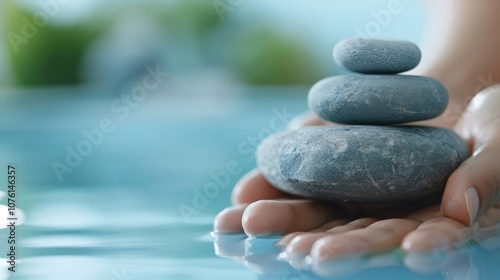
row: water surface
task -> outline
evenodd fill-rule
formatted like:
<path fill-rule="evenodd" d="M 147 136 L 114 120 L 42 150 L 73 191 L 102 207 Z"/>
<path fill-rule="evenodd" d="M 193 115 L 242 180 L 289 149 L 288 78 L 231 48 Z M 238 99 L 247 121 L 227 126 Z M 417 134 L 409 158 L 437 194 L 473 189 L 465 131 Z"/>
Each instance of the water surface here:
<path fill-rule="evenodd" d="M 249 238 L 244 235 L 211 236 L 213 216 L 229 204 L 231 188 L 240 176 L 255 166 L 253 155 L 254 142 L 283 127 L 289 115 L 295 115 L 306 109 L 306 88 L 226 89 L 211 97 L 198 92 L 162 89 L 130 110 L 130 114 L 123 119 L 109 108 L 118 96 L 86 88 L 63 88 L 40 90 L 1 90 L 0 95 L 0 170 L 6 170 L 7 164 L 14 164 L 18 171 L 18 205 L 27 219 L 17 230 L 16 273 L 8 273 L 5 259 L 0 266 L 0 279 L 113 279 L 117 280 L 134 279 L 320 279 L 312 272 L 295 270 L 283 260 L 279 249 L 273 245 L 277 238 Z M 438 254 L 422 266 L 431 268 L 425 275 L 408 268 L 408 259 L 399 251 L 336 264 L 334 279 L 494 279 L 499 274 L 499 251 L 488 251 L 470 243 L 457 253 Z M 76 150 L 81 142 L 87 139 L 83 131 L 94 131 L 103 119 L 112 120 L 113 132 L 106 133 L 81 160 L 59 179 L 53 168 L 53 162 L 67 164 L 68 148 Z M 201 201 L 196 199 L 206 186 L 212 186 L 213 193 Z M 2 238 L 0 257 L 5 258 L 6 244 Z M 0 171 L 0 180 L 5 180 L 6 172 Z M 0 232 L 4 238 L 8 233 L 4 227 Z"/>

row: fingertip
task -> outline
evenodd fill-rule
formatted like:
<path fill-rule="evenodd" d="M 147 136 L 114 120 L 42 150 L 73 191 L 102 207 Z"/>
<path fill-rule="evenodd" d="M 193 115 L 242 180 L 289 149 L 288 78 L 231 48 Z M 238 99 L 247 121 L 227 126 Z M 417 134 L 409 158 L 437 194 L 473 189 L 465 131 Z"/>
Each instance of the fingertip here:
<path fill-rule="evenodd" d="M 246 204 L 241 204 L 226 208 L 217 215 L 214 220 L 214 232 L 219 233 L 239 233 L 243 232 L 242 221 L 242 217 L 244 211 L 248 205 Z"/>
<path fill-rule="evenodd" d="M 289 220 L 292 214 L 291 213 L 289 207 L 283 207 L 287 205 L 277 201 L 267 200 L 260 200 L 249 205 L 244 211 L 242 219 L 242 226 L 245 233 L 251 236 L 263 236 L 279 235 L 286 231 L 283 227 L 289 224 Z M 268 214 L 272 212 L 272 216 Z"/>
<path fill-rule="evenodd" d="M 469 226 L 473 221 L 477 215 L 477 211 L 475 213 L 469 213 L 469 209 L 472 210 L 474 206 L 471 203 L 475 202 L 471 196 L 470 188 L 474 189 L 469 182 L 469 175 L 468 167 L 464 164 L 456 170 L 449 178 L 442 198 L 441 209 L 443 216 L 451 218 Z"/>
<path fill-rule="evenodd" d="M 318 262 L 323 262 L 329 259 L 332 255 L 337 249 L 341 248 L 342 245 L 335 241 L 333 236 L 326 236 L 316 241 L 313 245 L 311 249 L 310 254 L 311 258 Z"/>
<path fill-rule="evenodd" d="M 336 260 L 356 257 L 364 255 L 368 251 L 372 250 L 369 243 L 364 242 L 364 239 L 361 239 L 354 235 L 346 234 L 340 234 L 338 235 L 327 235 L 317 240 L 312 246 L 310 255 L 312 259 L 319 263 L 331 262 Z"/>
<path fill-rule="evenodd" d="M 322 237 L 328 234 L 324 232 L 316 232 L 314 233 L 306 233 L 300 234 L 294 237 L 289 243 L 286 248 L 286 252 L 290 254 L 295 253 L 302 253 L 304 254 L 309 253 L 314 243 Z"/>
<path fill-rule="evenodd" d="M 473 156 L 468 159 L 451 175 L 447 183 L 443 197 L 442 206 L 442 212 L 444 216 L 449 217 L 468 225 L 472 225 L 478 216 L 484 213 L 492 207 L 496 202 L 500 194 L 500 178 L 498 178 L 498 151 L 497 146 L 492 145 L 484 146 L 476 150 Z"/>
<path fill-rule="evenodd" d="M 288 234 L 281 238 L 276 244 L 279 247 L 284 247 L 288 245 L 293 239 L 299 235 L 305 233 L 303 232 L 294 232 L 289 234 Z"/>
<path fill-rule="evenodd" d="M 446 249 L 452 246 L 452 242 L 449 237 L 444 233 L 440 231 L 434 230 L 423 230 L 419 231 L 415 231 L 410 233 L 403 239 L 401 247 L 404 251 L 409 252 L 429 252 L 439 250 Z"/>
<path fill-rule="evenodd" d="M 304 233 L 297 236 L 293 239 L 291 241 L 285 249 L 286 255 L 287 260 L 291 266 L 297 269 L 304 269 L 306 266 L 306 257 L 309 255 L 311 248 L 316 241 L 322 237 L 326 233 Z"/>

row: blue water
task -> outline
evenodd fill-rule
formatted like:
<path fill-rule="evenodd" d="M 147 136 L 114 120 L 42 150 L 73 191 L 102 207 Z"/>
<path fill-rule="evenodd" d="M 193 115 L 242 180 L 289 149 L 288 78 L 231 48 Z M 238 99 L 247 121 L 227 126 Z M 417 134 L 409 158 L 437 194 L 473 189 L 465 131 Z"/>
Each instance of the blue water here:
<path fill-rule="evenodd" d="M 18 170 L 17 205 L 24 213 L 26 220 L 17 230 L 16 273 L 8 272 L 5 258 L 7 229 L 0 229 L 0 279 L 101 279 L 105 280 L 156 279 L 288 279 L 303 280 L 320 278 L 309 271 L 297 271 L 280 259 L 280 250 L 272 245 L 277 238 L 248 238 L 242 235 L 211 236 L 213 217 L 230 203 L 231 187 L 244 173 L 254 167 L 253 142 L 282 127 L 288 114 L 297 114 L 306 109 L 305 94 L 308 88 L 220 88 L 216 93 L 165 87 L 147 97 L 123 119 L 109 107 L 119 97 L 100 90 L 85 88 L 69 88 L 34 90 L 0 90 L 0 181 L 5 182 L 7 164 L 14 164 Z M 488 251 L 470 243 L 457 252 L 439 253 L 422 265 L 430 271 L 425 274 L 415 272 L 409 268 L 419 266 L 418 261 L 409 259 L 397 251 L 337 264 L 335 279 L 498 279 L 500 254 L 496 251 Z M 54 162 L 66 164 L 67 148 L 76 149 L 86 138 L 81 130 L 94 131 L 105 118 L 113 122 L 114 131 L 104 134 L 100 142 L 59 180 L 53 169 Z M 208 185 L 217 186 L 198 208 L 192 201 Z M 228 174 L 232 171 L 228 177 L 210 176 L 214 174 Z M 192 210 L 183 213 L 179 208 Z"/>

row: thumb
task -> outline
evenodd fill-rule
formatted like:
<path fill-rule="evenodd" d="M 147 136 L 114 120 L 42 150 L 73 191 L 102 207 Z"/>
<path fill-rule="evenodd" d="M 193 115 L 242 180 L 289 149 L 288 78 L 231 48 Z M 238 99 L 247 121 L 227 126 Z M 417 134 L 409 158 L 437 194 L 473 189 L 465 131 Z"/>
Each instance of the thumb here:
<path fill-rule="evenodd" d="M 500 106 L 500 86 L 496 85 L 478 93 L 472 101 L 462 119 L 457 126 L 458 133 L 473 143 L 474 150 L 473 155 L 464 162 L 449 178 L 444 192 L 441 209 L 443 215 L 454 219 L 470 226 L 477 217 L 484 213 L 494 205 L 500 197 L 500 116 L 498 112 L 498 106 Z"/>
<path fill-rule="evenodd" d="M 442 204 L 442 215 L 452 218 L 465 224 L 470 225 L 475 221 L 477 217 L 485 212 L 492 207 L 499 198 L 500 192 L 500 166 L 499 162 L 500 156 L 500 137 L 492 141 L 487 143 L 477 149 L 472 157 L 465 161 L 450 177 L 447 183 L 443 197 Z"/>

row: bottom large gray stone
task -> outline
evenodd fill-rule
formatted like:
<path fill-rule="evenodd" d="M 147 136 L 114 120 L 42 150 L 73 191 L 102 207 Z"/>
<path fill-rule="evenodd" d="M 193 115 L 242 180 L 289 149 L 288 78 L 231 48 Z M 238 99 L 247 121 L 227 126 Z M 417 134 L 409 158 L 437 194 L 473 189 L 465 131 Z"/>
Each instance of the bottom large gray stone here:
<path fill-rule="evenodd" d="M 258 166 L 270 183 L 280 190 L 303 197 L 334 201 L 393 205 L 413 202 L 424 204 L 440 201 L 448 177 L 468 157 L 468 149 L 463 140 L 453 132 L 446 129 L 430 127 L 392 126 L 318 126 L 304 128 L 293 131 L 286 131 L 272 136 L 263 141 L 257 151 L 257 162 Z"/>

